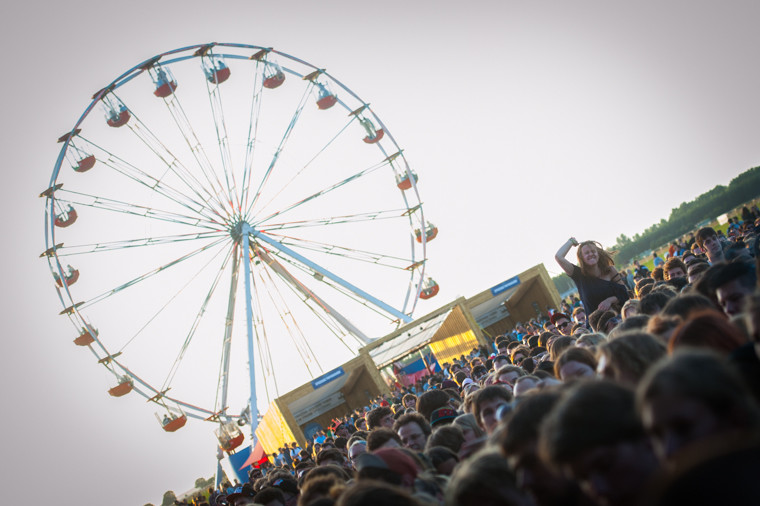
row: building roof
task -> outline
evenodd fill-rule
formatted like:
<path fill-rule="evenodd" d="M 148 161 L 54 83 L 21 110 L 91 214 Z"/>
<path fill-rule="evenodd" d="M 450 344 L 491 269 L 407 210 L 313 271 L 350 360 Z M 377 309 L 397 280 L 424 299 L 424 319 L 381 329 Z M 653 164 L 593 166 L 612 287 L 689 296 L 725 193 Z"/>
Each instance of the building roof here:
<path fill-rule="evenodd" d="M 415 322 L 415 327 L 407 330 L 395 337 L 368 351 L 370 356 L 378 367 L 383 367 L 408 354 L 426 345 L 430 341 L 452 311 L 451 309 L 428 320 Z"/>

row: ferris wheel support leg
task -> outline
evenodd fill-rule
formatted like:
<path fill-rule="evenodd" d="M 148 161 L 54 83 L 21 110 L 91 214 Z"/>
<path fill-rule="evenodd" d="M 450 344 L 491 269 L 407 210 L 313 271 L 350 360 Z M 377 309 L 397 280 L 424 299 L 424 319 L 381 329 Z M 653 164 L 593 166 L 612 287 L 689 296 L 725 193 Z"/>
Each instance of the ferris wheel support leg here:
<path fill-rule="evenodd" d="M 369 302 L 405 323 L 409 323 L 413 320 L 410 316 L 398 310 L 338 276 L 330 271 L 322 267 L 278 241 L 259 231 L 251 228 L 251 234 L 270 245 L 302 263 L 304 265 L 332 280 L 365 300 Z"/>
<path fill-rule="evenodd" d="M 249 236 L 253 231 L 252 227 L 246 223 L 242 226 L 242 249 L 245 279 L 245 293 L 248 354 L 250 382 L 250 409 L 251 431 L 251 450 L 255 449 L 256 441 L 256 436 L 255 432 L 258 424 L 258 412 L 256 398 L 255 366 L 254 357 L 254 346 L 251 284 L 250 245 Z"/>

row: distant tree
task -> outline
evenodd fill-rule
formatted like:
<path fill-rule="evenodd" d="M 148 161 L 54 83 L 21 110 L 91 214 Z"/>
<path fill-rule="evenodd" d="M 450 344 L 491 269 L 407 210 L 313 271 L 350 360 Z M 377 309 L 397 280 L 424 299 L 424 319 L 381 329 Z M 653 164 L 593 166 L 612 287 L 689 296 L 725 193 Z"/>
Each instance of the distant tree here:
<path fill-rule="evenodd" d="M 213 476 L 210 478 L 206 479 L 202 477 L 199 478 L 195 480 L 195 485 L 194 483 L 195 488 L 204 489 L 213 486 L 213 482 L 214 480 Z"/>
<path fill-rule="evenodd" d="M 170 490 L 166 492 L 165 492 L 163 496 L 162 505 L 160 506 L 172 506 L 174 505 L 176 500 L 176 496 L 174 492 Z"/>

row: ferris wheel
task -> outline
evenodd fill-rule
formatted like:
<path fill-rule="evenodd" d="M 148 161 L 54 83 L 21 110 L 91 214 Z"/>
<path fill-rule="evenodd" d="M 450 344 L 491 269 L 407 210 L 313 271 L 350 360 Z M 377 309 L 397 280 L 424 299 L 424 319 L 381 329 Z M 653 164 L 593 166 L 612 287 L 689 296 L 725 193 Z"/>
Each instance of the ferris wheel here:
<path fill-rule="evenodd" d="M 168 51 L 137 64 L 95 93 L 80 118 L 58 140 L 62 147 L 47 188 L 39 195 L 45 199 L 45 250 L 41 256 L 47 259 L 62 306 L 60 313 L 74 323 L 74 344 L 88 349 L 113 378 L 109 394 L 115 398 L 134 392 L 154 403 L 164 431 L 176 431 L 191 417 L 220 423 L 222 447 L 230 451 L 243 440 L 230 426 L 248 421 L 256 429 L 258 391 L 271 399 L 291 382 L 302 383 L 323 373 L 326 366 L 410 320 L 418 301 L 438 294 L 438 285 L 425 274 L 426 246 L 439 232 L 425 217 L 417 186 L 418 175 L 410 169 L 402 150 L 370 105 L 322 68 L 270 48 L 242 44 L 212 43 Z"/>

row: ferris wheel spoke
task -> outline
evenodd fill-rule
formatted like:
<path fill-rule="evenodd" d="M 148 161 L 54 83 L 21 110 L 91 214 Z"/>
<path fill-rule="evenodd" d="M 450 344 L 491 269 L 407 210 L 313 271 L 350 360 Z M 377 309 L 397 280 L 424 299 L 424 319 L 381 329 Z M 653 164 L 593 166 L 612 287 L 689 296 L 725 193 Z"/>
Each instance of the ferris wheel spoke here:
<path fill-rule="evenodd" d="M 257 60 L 254 70 L 254 79 L 253 92 L 251 96 L 251 111 L 249 116 L 248 131 L 243 176 L 243 186 L 241 192 L 241 201 L 243 208 L 248 208 L 249 189 L 251 184 L 252 168 L 258 134 L 259 119 L 261 114 L 261 109 L 263 90 L 263 86 L 259 84 L 259 78 L 261 77 L 260 62 Z"/>
<path fill-rule="evenodd" d="M 293 292 L 298 294 L 311 310 L 319 315 L 329 316 L 336 325 L 343 329 L 361 343 L 365 345 L 371 342 L 370 338 L 337 310 L 332 307 L 317 294 L 294 276 L 292 272 L 288 269 L 271 254 L 259 246 L 256 250 L 257 255 Z M 307 276 L 311 276 L 312 272 L 303 265 L 285 256 L 282 260 L 300 270 Z M 328 325 L 328 328 L 333 329 L 334 325 Z M 324 316 L 319 317 L 324 321 Z"/>
<path fill-rule="evenodd" d="M 283 185 L 281 189 L 272 196 L 265 204 L 260 207 L 262 211 L 268 207 L 278 196 L 303 174 L 306 169 L 323 153 L 338 139 L 355 120 L 357 116 L 351 116 L 351 118 L 339 132 L 332 138 L 298 171 L 294 174 L 290 180 Z"/>
<path fill-rule="evenodd" d="M 353 284 L 324 268 L 276 240 L 260 231 L 255 230 L 251 233 L 255 238 L 264 242 L 302 263 L 316 272 L 330 279 L 381 309 L 407 323 L 412 319 L 406 314 L 375 297 Z"/>
<path fill-rule="evenodd" d="M 287 304 L 273 279 L 268 269 L 261 272 L 261 281 L 270 288 L 263 291 L 268 297 L 271 305 L 277 312 L 283 325 L 284 325 L 290 338 L 293 343 L 310 375 L 315 377 L 308 364 L 313 361 L 322 372 L 322 367 L 313 352 L 305 336 L 293 315 L 294 314 Z"/>
<path fill-rule="evenodd" d="M 116 172 L 178 204 L 197 214 L 204 216 L 211 221 L 223 218 L 219 212 L 209 207 L 208 197 L 203 197 L 195 188 L 176 173 L 176 169 L 170 165 L 167 165 L 167 170 L 176 174 L 183 182 L 191 192 L 195 193 L 198 200 L 169 185 L 163 181 L 163 177 L 157 178 L 138 168 L 132 164 L 92 142 L 88 141 L 90 145 L 100 150 L 106 155 L 99 158 L 102 163 Z M 162 163 L 167 163 L 163 158 Z"/>
<path fill-rule="evenodd" d="M 206 78 L 206 85 L 213 117 L 216 135 L 218 145 L 230 203 L 239 211 L 241 207 L 240 201 L 236 189 L 235 175 L 230 148 L 228 131 L 226 125 L 221 95 L 221 89 L 219 85 L 211 82 Z"/>
<path fill-rule="evenodd" d="M 216 201 L 222 204 L 221 197 L 224 192 L 224 187 L 208 157 L 203 146 L 193 128 L 176 93 L 173 93 L 167 97 L 163 97 L 163 101 L 166 106 L 176 125 L 188 146 L 197 165 L 209 184 Z M 231 210 L 233 199 L 231 190 L 228 184 L 225 198 L 229 204 L 229 208 L 225 209 L 228 213 Z"/>
<path fill-rule="evenodd" d="M 271 399 L 268 386 L 269 382 L 267 378 L 271 378 L 276 396 L 279 397 L 279 389 L 276 377 L 274 373 L 274 365 L 271 353 L 271 349 L 263 315 L 264 314 L 260 297 L 260 291 L 256 285 L 256 278 L 251 271 L 252 293 L 253 330 L 262 364 L 262 375 L 264 379 L 265 387 L 265 392 L 270 403 Z"/>
<path fill-rule="evenodd" d="M 81 244 L 70 246 L 62 246 L 57 248 L 58 256 L 70 256 L 126 249 L 169 244 L 225 237 L 229 234 L 222 232 L 200 232 L 202 233 L 180 234 L 174 235 L 133 239 L 117 241 L 85 244 Z"/>
<path fill-rule="evenodd" d="M 157 310 L 136 333 L 125 342 L 120 348 L 119 352 L 122 352 L 165 310 L 166 310 L 177 297 L 187 289 L 190 284 L 203 272 L 207 269 L 210 264 L 216 260 L 223 250 L 222 248 L 217 253 L 208 260 L 201 268 L 196 271 L 194 275 L 190 277 L 186 283 L 182 286 L 168 299 L 166 303 Z M 228 257 L 223 261 L 223 265 L 229 261 Z"/>
<path fill-rule="evenodd" d="M 132 279 L 114 288 L 83 302 L 79 307 L 80 310 L 94 305 L 106 299 L 131 286 L 133 286 L 154 276 L 159 273 L 164 272 L 177 265 L 205 251 L 226 241 L 226 237 L 223 237 L 191 252 Z"/>
<path fill-rule="evenodd" d="M 106 211 L 125 214 L 178 224 L 211 229 L 218 232 L 223 225 L 217 222 L 211 221 L 202 217 L 181 214 L 108 198 L 91 195 L 85 193 L 61 189 L 56 193 L 70 194 L 73 198 L 62 199 L 58 198 L 56 202 L 62 204 L 75 204 L 79 206 L 89 207 Z"/>
<path fill-rule="evenodd" d="M 332 244 L 325 243 L 289 236 L 274 234 L 270 232 L 272 236 L 277 238 L 282 244 L 299 249 L 312 251 L 377 265 L 390 268 L 404 270 L 414 261 L 410 258 L 394 256 L 382 253 L 363 250 Z"/>
<path fill-rule="evenodd" d="M 277 216 L 282 215 L 321 196 L 323 196 L 356 180 L 379 169 L 386 164 L 383 162 L 363 170 L 344 179 L 312 194 L 298 201 L 287 206 L 281 210 L 267 216 L 258 221 L 258 223 L 262 223 Z"/>
<path fill-rule="evenodd" d="M 262 191 L 278 161 L 301 115 L 301 113 L 307 102 L 311 89 L 312 85 L 308 85 L 304 93 L 278 146 L 270 162 L 268 167 L 259 183 L 259 184 L 252 200 L 246 211 L 247 216 L 251 213 L 260 196 Z"/>
<path fill-rule="evenodd" d="M 379 220 L 392 220 L 402 218 L 409 210 L 400 208 L 381 211 L 375 211 L 371 212 L 350 214 L 323 218 L 315 218 L 307 220 L 302 220 L 269 224 L 260 222 L 259 226 L 268 232 L 311 227 L 318 227 L 330 225 L 336 225 L 352 223 L 369 222 Z"/>
<path fill-rule="evenodd" d="M 199 180 L 195 176 L 191 170 L 184 166 L 179 157 L 175 156 L 159 139 L 151 130 L 135 113 L 131 112 L 134 120 L 127 123 L 129 129 L 147 148 L 155 154 L 168 170 L 177 176 L 203 202 L 213 207 L 215 212 L 221 216 L 228 215 L 228 211 L 219 198 L 219 191 L 215 188 L 208 175 L 204 174 L 211 188 L 210 190 Z"/>
<path fill-rule="evenodd" d="M 179 369 L 182 360 L 198 328 L 217 287 L 228 262 L 232 256 L 232 251 L 237 249 L 232 247 L 226 256 L 213 281 L 209 290 L 198 311 L 187 335 L 183 343 L 162 387 L 162 391 L 169 386 Z"/>

